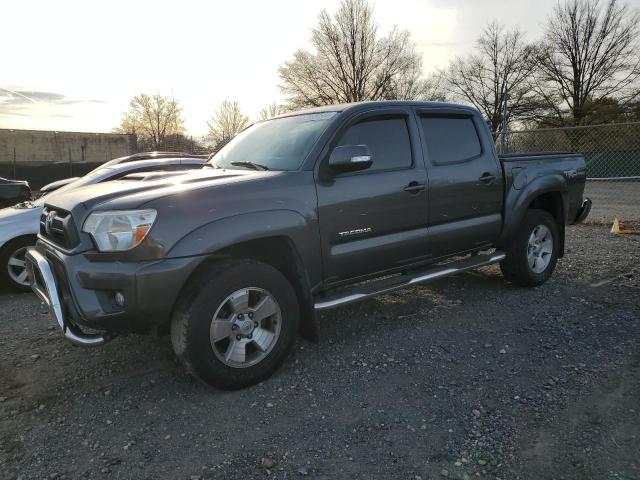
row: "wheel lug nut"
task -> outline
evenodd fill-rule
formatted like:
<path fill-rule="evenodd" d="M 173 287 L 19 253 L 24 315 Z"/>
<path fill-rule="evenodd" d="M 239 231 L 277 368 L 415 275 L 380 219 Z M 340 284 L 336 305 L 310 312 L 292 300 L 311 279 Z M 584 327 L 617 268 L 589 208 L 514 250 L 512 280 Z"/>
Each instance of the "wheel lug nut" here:
<path fill-rule="evenodd" d="M 239 319 L 243 319 L 244 317 L 244 315 L 243 314 L 239 314 L 238 317 Z"/>
<path fill-rule="evenodd" d="M 248 314 L 249 318 L 252 319 L 253 317 L 253 313 L 251 312 L 249 313 Z"/>
<path fill-rule="evenodd" d="M 254 327 L 256 327 L 257 328 L 259 324 L 258 324 L 257 320 L 255 323 L 254 321 Z"/>
<path fill-rule="evenodd" d="M 242 336 L 241 338 L 241 335 L 237 335 L 236 338 L 236 340 L 241 340 Z"/>
<path fill-rule="evenodd" d="M 250 334 L 246 337 L 249 339 L 252 339 L 252 334 Z"/>
<path fill-rule="evenodd" d="M 232 325 L 232 330 L 237 330 L 238 326 L 235 324 Z"/>

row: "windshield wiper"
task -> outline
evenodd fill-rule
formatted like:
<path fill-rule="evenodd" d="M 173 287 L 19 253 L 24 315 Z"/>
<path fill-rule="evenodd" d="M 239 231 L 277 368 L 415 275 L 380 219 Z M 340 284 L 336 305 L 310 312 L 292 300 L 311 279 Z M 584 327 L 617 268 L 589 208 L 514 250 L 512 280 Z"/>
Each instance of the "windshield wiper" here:
<path fill-rule="evenodd" d="M 255 170 L 260 170 L 265 171 L 270 169 L 267 166 L 257 163 L 249 161 L 234 161 L 236 162 L 231 162 L 231 165 L 235 166 L 239 166 L 248 167 Z"/>

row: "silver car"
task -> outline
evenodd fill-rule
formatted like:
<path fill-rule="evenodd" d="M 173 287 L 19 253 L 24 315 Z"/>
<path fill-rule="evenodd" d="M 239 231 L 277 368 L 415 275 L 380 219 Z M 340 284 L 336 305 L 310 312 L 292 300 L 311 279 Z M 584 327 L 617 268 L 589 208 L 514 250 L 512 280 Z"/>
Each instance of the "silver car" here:
<path fill-rule="evenodd" d="M 35 244 L 39 228 L 39 220 L 46 201 L 59 193 L 83 186 L 119 179 L 128 176 L 134 175 L 136 180 L 157 180 L 164 177 L 180 173 L 185 170 L 202 168 L 207 158 L 178 157 L 174 158 L 158 158 L 117 163 L 108 162 L 85 175 L 34 201 L 27 201 L 11 207 L 0 209 L 0 282 L 25 291 L 30 290 L 25 263 L 25 256 L 27 248 Z"/>

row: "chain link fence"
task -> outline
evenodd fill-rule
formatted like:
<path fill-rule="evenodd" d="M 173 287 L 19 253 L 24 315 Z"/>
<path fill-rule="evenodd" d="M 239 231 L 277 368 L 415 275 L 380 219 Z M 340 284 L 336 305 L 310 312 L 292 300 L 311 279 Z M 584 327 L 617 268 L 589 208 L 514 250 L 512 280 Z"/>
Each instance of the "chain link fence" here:
<path fill-rule="evenodd" d="M 160 151 L 202 155 L 212 153 L 214 147 L 205 138 L 182 135 L 169 135 L 164 138 L 158 143 L 154 143 L 147 139 L 140 137 L 136 139 L 136 148 L 130 153 L 139 153 L 153 151 Z"/>
<path fill-rule="evenodd" d="M 584 155 L 587 167 L 587 181 L 584 194 L 593 200 L 592 211 L 587 221 L 594 222 L 611 223 L 615 217 L 623 221 L 640 222 L 640 122 L 631 123 L 559 128 L 551 128 L 522 131 L 512 131 L 498 137 L 497 146 L 500 153 L 555 152 L 574 152 Z"/>

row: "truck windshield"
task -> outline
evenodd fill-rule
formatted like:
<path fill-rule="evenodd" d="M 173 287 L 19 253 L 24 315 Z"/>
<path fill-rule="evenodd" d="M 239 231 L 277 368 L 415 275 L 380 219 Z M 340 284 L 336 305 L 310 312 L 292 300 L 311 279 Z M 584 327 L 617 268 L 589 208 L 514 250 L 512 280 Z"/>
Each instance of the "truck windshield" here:
<path fill-rule="evenodd" d="M 254 124 L 239 134 L 211 158 L 210 165 L 216 168 L 246 168 L 276 170 L 295 170 L 299 168 L 316 141 L 337 112 L 319 112 L 279 118 Z"/>

